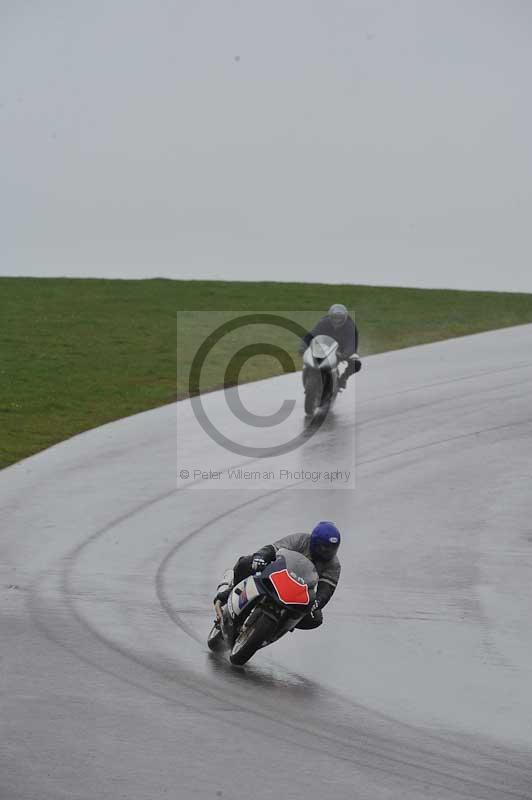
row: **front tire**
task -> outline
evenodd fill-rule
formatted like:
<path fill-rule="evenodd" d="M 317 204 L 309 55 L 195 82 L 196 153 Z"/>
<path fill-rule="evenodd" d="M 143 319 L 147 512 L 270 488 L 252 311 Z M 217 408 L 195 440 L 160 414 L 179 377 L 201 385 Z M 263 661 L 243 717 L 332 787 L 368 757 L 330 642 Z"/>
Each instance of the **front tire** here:
<path fill-rule="evenodd" d="M 277 621 L 261 613 L 252 621 L 242 629 L 234 643 L 230 656 L 231 663 L 236 666 L 242 666 L 249 660 L 262 645 L 266 641 L 272 637 L 278 625 Z"/>
<path fill-rule="evenodd" d="M 223 635 L 221 630 L 220 625 L 215 623 L 212 628 L 208 636 L 207 640 L 207 644 L 210 650 L 214 652 L 220 649 L 223 643 Z"/>
<path fill-rule="evenodd" d="M 321 404 L 323 389 L 321 375 L 314 372 L 309 374 L 305 382 L 305 393 L 304 406 L 305 414 L 312 417 Z"/>

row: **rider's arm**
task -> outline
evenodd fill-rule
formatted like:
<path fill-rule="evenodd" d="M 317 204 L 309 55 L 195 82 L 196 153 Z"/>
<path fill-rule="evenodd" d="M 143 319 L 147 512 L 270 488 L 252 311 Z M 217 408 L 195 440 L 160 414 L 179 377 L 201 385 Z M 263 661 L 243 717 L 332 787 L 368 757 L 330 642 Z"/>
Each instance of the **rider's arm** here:
<path fill-rule="evenodd" d="M 351 318 L 349 318 L 342 331 L 341 341 L 339 343 L 342 353 L 347 357 L 355 354 L 358 350 L 358 331 L 354 322 Z"/>
<path fill-rule="evenodd" d="M 308 537 L 304 534 L 296 533 L 284 537 L 274 542 L 274 547 L 276 551 L 282 548 L 298 552 L 305 554 L 305 544 Z"/>
<path fill-rule="evenodd" d="M 330 331 L 329 329 L 330 323 L 326 317 L 320 319 L 308 333 L 302 339 L 299 351 L 302 354 L 309 345 L 313 338 L 321 334 L 325 334 L 330 335 Z"/>
<path fill-rule="evenodd" d="M 256 551 L 253 555 L 253 559 L 257 557 L 263 558 L 266 563 L 270 563 L 271 561 L 275 560 L 276 556 L 276 549 L 274 545 L 269 544 Z"/>
<path fill-rule="evenodd" d="M 333 585 L 333 583 L 327 580 L 319 580 L 317 587 L 316 594 L 316 598 L 317 604 L 319 608 L 323 609 L 330 600 L 334 593 L 336 589 L 336 585 Z"/>
<path fill-rule="evenodd" d="M 330 600 L 334 593 L 337 587 L 340 575 L 341 567 L 337 559 L 334 559 L 332 563 L 322 570 L 319 579 L 316 594 L 316 598 L 319 608 L 323 608 Z"/>
<path fill-rule="evenodd" d="M 251 558 L 252 560 L 258 557 L 263 558 L 266 563 L 270 563 L 275 560 L 277 551 L 281 548 L 292 550 L 303 553 L 305 552 L 305 548 L 306 534 L 292 534 L 276 541 L 275 543 L 266 545 L 252 554 Z"/>

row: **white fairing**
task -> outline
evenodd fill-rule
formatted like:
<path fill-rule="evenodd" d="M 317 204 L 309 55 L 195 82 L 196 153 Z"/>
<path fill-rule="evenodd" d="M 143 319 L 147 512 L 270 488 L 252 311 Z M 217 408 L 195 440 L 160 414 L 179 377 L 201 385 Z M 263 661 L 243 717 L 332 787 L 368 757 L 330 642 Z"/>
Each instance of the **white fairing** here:
<path fill-rule="evenodd" d="M 337 365 L 337 358 L 336 353 L 338 349 L 338 342 L 331 337 L 324 335 L 318 335 L 312 339 L 310 345 L 306 350 L 303 357 L 304 364 L 309 367 L 316 369 L 334 369 Z"/>
<path fill-rule="evenodd" d="M 227 606 L 230 616 L 234 618 L 240 615 L 245 608 L 260 594 L 253 576 L 243 580 L 235 586 L 228 599 Z"/>

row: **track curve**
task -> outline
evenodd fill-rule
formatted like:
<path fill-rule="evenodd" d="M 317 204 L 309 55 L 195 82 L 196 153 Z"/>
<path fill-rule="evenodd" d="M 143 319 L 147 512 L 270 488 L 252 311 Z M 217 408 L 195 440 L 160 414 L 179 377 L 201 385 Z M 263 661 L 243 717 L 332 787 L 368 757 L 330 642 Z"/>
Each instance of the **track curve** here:
<path fill-rule="evenodd" d="M 532 325 L 371 357 L 357 384 L 357 491 L 301 489 L 297 482 L 253 491 L 175 489 L 175 413 L 172 406 L 132 417 L 79 436 L 4 471 L 0 477 L 3 719 L 0 789 L 1 800 L 117 798 L 232 798 L 251 790 L 256 797 L 415 798 L 532 799 L 532 632 L 532 502 L 529 489 L 532 469 L 531 352 Z M 244 673 L 208 653 L 205 643 L 211 612 L 211 595 L 220 571 L 238 555 L 270 540 L 287 527 L 303 529 L 322 516 L 333 516 L 344 530 L 342 581 L 319 632 L 298 632 L 258 655 Z M 348 397 L 340 397 L 332 424 L 309 441 L 308 464 L 346 434 Z M 295 375 L 246 387 L 274 408 L 280 380 L 298 388 Z M 187 435 L 184 447 L 209 451 L 209 443 Z M 219 394 L 209 400 L 220 414 Z"/>

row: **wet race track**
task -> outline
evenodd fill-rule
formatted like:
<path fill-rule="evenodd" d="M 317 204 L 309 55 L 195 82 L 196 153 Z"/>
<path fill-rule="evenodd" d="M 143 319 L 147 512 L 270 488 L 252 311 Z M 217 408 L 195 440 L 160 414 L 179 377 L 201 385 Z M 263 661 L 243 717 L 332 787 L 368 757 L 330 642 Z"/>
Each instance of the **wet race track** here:
<path fill-rule="evenodd" d="M 531 325 L 368 358 L 356 381 L 356 425 L 352 424 L 354 380 L 323 428 L 289 457 L 290 468 L 334 461 L 356 430 L 356 489 L 301 486 L 301 480 L 248 488 L 192 482 L 176 487 L 175 407 L 168 406 L 87 433 L 4 471 L 0 477 L 2 638 L 1 668 L 2 706 L 0 800 L 159 800 L 163 798 L 279 798 L 395 800 L 532 799 L 532 384 Z M 345 535 L 340 553 L 343 570 L 338 591 L 324 613 L 325 624 L 317 631 L 298 631 L 256 655 L 244 670 L 232 669 L 225 658 L 211 655 L 204 642 L 212 620 L 212 598 L 220 573 L 238 557 L 286 533 L 307 530 L 321 518 L 334 518 Z M 217 447 L 186 423 L 179 463 L 202 456 L 205 467 L 222 468 L 251 461 Z M 299 401 L 290 423 L 296 434 L 302 418 L 300 376 L 291 375 L 246 387 L 249 398 L 274 411 L 287 387 Z M 222 394 L 209 397 L 213 414 L 230 416 Z M 182 404 L 185 423 L 191 408 Z"/>

